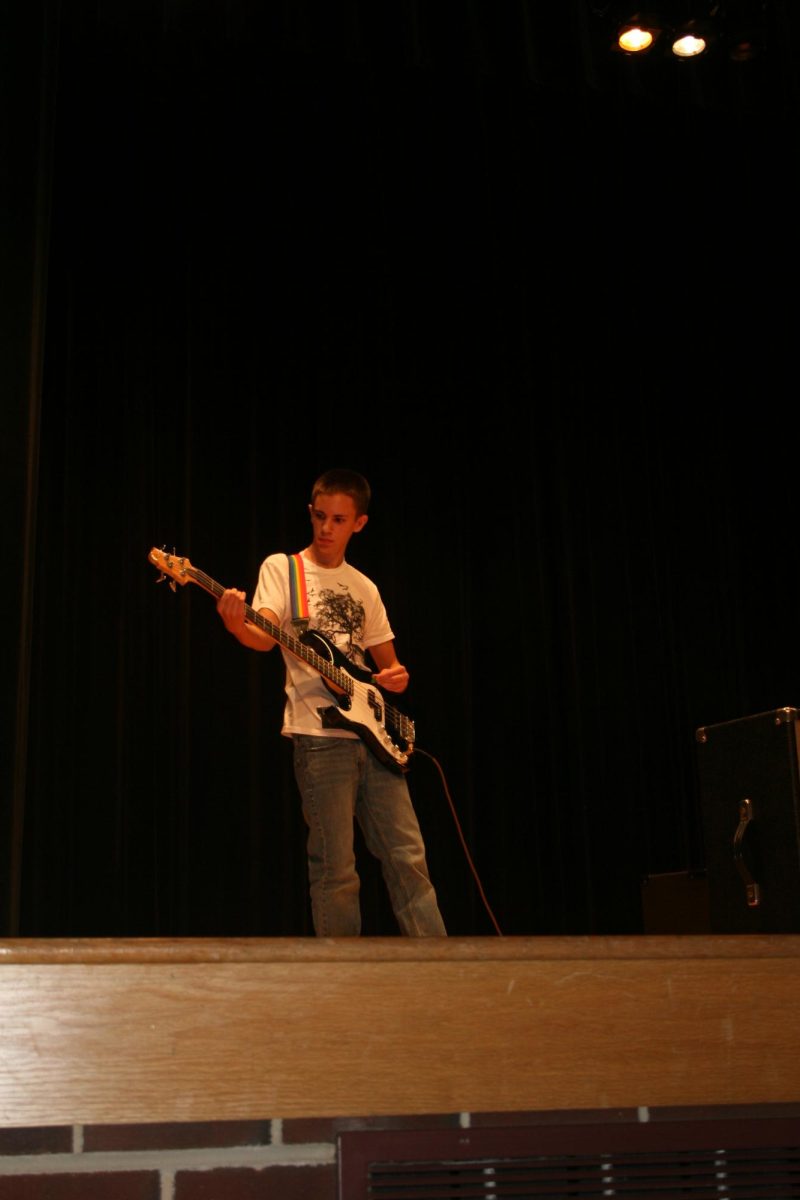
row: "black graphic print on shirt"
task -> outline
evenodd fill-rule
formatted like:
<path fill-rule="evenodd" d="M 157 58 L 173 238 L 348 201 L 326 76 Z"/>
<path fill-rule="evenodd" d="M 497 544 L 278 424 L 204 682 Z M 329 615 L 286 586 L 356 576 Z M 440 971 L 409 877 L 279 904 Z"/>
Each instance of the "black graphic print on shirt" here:
<path fill-rule="evenodd" d="M 321 589 L 318 594 L 313 587 L 309 589 L 308 598 L 315 615 L 314 626 L 335 644 L 348 660 L 362 667 L 366 665 L 364 653 L 359 644 L 364 632 L 365 618 L 365 610 L 362 602 L 351 595 L 348 589 L 342 585 L 339 591 L 329 588 Z"/>

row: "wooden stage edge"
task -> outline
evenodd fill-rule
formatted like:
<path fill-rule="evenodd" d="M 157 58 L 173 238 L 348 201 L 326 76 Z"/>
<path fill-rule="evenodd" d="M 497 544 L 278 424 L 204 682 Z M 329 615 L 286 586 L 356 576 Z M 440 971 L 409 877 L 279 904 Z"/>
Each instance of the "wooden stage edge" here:
<path fill-rule="evenodd" d="M 2 1126 L 324 1117 L 784 1103 L 800 1102 L 800 935 L 714 935 L 454 938 L 270 939 L 11 939 L 0 941 L 0 1122 Z"/>

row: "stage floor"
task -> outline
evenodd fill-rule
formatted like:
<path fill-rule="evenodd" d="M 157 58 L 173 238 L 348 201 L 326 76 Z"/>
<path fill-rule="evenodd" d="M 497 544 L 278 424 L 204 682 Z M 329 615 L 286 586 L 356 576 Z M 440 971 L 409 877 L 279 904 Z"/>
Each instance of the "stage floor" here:
<path fill-rule="evenodd" d="M 222 1120 L 482 1111 L 502 1112 L 647 1106 L 764 1104 L 800 1101 L 800 935 L 402 939 L 10 939 L 0 942 L 0 1056 L 0 1124 L 7 1126 L 125 1122 Z"/>

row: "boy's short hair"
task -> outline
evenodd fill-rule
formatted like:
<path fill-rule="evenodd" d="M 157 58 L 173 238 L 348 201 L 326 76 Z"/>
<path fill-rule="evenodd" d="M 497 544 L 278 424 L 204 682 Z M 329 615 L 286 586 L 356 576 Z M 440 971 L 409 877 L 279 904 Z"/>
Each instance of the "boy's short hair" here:
<path fill-rule="evenodd" d="M 312 507 L 319 494 L 344 494 L 351 497 L 355 505 L 357 517 L 367 513 L 371 497 L 371 488 L 365 477 L 356 471 L 345 469 L 331 469 L 319 476 L 313 486 L 311 499 Z"/>

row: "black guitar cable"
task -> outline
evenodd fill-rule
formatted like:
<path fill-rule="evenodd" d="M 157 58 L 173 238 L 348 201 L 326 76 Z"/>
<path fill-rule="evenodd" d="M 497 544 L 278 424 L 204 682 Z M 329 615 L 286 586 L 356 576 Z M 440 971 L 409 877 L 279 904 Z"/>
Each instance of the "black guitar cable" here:
<path fill-rule="evenodd" d="M 503 935 L 487 899 L 481 882 L 475 867 L 464 836 L 447 783 L 442 767 L 436 758 L 431 754 L 415 746 L 413 751 L 417 754 L 421 754 L 432 761 L 438 770 L 449 806 L 463 850 L 483 903 L 497 935 L 502 937 Z"/>

